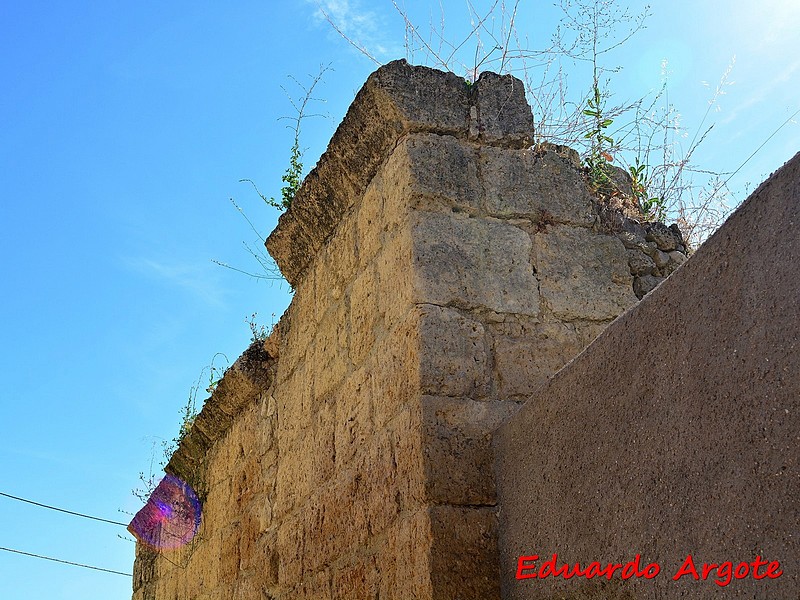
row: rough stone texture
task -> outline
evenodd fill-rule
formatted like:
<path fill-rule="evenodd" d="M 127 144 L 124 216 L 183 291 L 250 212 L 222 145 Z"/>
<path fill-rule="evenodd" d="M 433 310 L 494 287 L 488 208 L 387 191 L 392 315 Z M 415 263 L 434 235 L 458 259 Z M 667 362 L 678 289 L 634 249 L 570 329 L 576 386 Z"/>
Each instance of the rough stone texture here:
<path fill-rule="evenodd" d="M 800 236 L 796 235 L 800 210 L 800 153 L 762 185 L 694 256 L 639 304 L 619 318 L 586 350 L 531 396 L 525 406 L 495 434 L 502 538 L 503 598 L 607 598 L 800 598 L 800 437 Z M 579 578 L 514 579 L 519 555 L 549 557 L 555 552 L 563 563 L 627 562 L 640 553 L 644 562 L 658 562 L 663 572 L 653 580 L 615 578 L 613 590 Z M 707 581 L 671 580 L 688 553 L 697 563 L 750 562 L 758 556 L 781 563 L 783 575 L 776 579 L 734 579 L 726 588 L 715 585 L 716 573 Z M 661 226 L 651 238 L 665 252 L 672 244 Z"/>
<path fill-rule="evenodd" d="M 458 76 L 428 68 L 408 65 L 404 59 L 386 64 L 371 75 L 356 97 L 347 115 L 335 133 L 326 152 L 305 180 L 293 202 L 292 210 L 282 215 L 276 228 L 267 241 L 267 247 L 287 280 L 295 287 L 300 275 L 334 230 L 344 212 L 362 196 L 381 164 L 391 152 L 397 140 L 407 133 L 427 131 L 480 141 L 522 147 L 529 145 L 533 130 L 533 117 L 525 100 L 523 83 L 512 77 L 485 73 L 470 87 Z"/>
<path fill-rule="evenodd" d="M 546 304 L 557 318 L 565 320 L 582 319 L 603 320 L 615 317 L 628 307 L 635 303 L 628 259 L 623 245 L 615 236 L 600 236 L 587 229 L 556 226 L 534 237 L 535 262 L 540 280 L 540 292 Z"/>
<path fill-rule="evenodd" d="M 456 76 L 396 61 L 370 75 L 324 154 L 268 240 L 268 248 L 296 293 L 267 343 L 247 353 L 224 378 L 169 467 L 198 487 L 204 502 L 202 530 L 192 544 L 169 557 L 138 547 L 134 599 L 331 598 L 492 600 L 500 597 L 493 431 L 518 410 L 520 402 L 586 346 L 620 313 L 636 302 L 630 251 L 649 257 L 659 246 L 645 239 L 652 226 L 599 211 L 571 149 L 546 145 L 528 150 L 533 122 L 519 79 L 485 73 L 471 88 Z"/>

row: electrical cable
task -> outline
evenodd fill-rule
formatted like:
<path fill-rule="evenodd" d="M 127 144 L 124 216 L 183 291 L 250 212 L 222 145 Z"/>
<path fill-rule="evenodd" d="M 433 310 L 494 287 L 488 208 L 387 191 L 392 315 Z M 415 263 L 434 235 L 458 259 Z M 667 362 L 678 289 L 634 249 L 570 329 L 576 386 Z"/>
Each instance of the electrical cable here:
<path fill-rule="evenodd" d="M 0 496 L 2 496 L 41 507 L 69 514 L 112 524 L 127 527 L 128 524 L 84 514 L 40 503 L 30 500 L 15 496 L 0 491 Z"/>
<path fill-rule="evenodd" d="M 121 575 L 125 576 L 132 577 L 132 574 L 83 564 L 45 556 L 40 555 L 3 547 L 0 547 L 0 550 L 42 559 L 48 560 L 65 564 L 75 566 Z"/>

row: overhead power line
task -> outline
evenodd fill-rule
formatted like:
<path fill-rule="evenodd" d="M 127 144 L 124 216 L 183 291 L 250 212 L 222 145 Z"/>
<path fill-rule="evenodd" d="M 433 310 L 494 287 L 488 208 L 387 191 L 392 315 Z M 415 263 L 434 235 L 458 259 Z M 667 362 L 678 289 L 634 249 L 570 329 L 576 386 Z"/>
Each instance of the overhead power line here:
<path fill-rule="evenodd" d="M 0 492 L 0 496 L 2 496 L 19 501 L 31 504 L 37 506 L 85 518 L 95 520 L 125 527 L 129 524 L 84 514 L 48 505 L 12 495 L 2 492 Z"/>
<path fill-rule="evenodd" d="M 46 560 L 52 561 L 69 565 L 101 571 L 130 577 L 132 576 L 132 574 L 98 567 L 64 560 L 40 555 L 3 547 L 0 547 L 0 550 Z"/>

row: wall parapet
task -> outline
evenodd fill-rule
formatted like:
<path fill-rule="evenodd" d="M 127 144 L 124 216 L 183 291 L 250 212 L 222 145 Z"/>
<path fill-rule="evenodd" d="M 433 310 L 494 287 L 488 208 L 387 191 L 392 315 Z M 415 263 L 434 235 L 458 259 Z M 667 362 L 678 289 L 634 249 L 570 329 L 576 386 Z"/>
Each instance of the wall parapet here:
<path fill-rule="evenodd" d="M 218 440 L 222 439 L 241 412 L 270 388 L 274 380 L 276 365 L 276 353 L 267 351 L 264 342 L 254 342 L 234 363 L 225 373 L 216 386 L 212 394 L 204 403 L 200 412 L 196 417 L 189 431 L 180 443 L 165 467 L 166 472 L 179 478 L 191 485 L 201 499 L 207 494 L 207 483 L 205 477 L 205 465 L 208 451 Z"/>
<path fill-rule="evenodd" d="M 277 226 L 266 241 L 266 246 L 286 279 L 294 288 L 311 260 L 331 234 L 344 213 L 361 197 L 381 165 L 404 135 L 422 132 L 444 134 L 489 145 L 522 148 L 532 144 L 533 120 L 522 82 L 511 76 L 484 72 L 472 86 L 456 75 L 421 66 L 411 66 L 404 59 L 388 63 L 373 73 L 359 92 L 320 160 L 304 180 L 290 208 L 280 218 Z"/>

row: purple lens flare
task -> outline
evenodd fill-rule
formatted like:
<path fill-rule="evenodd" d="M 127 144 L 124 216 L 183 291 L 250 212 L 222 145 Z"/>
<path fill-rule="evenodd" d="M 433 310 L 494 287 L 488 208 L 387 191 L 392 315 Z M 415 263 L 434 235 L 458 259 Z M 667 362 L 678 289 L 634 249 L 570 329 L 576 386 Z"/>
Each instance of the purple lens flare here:
<path fill-rule="evenodd" d="M 194 537 L 199 529 L 201 518 L 201 505 L 193 489 L 179 478 L 168 474 L 161 481 L 151 494 L 145 506 L 135 516 L 127 528 L 138 541 L 158 550 L 177 549 L 189 543 Z"/>

